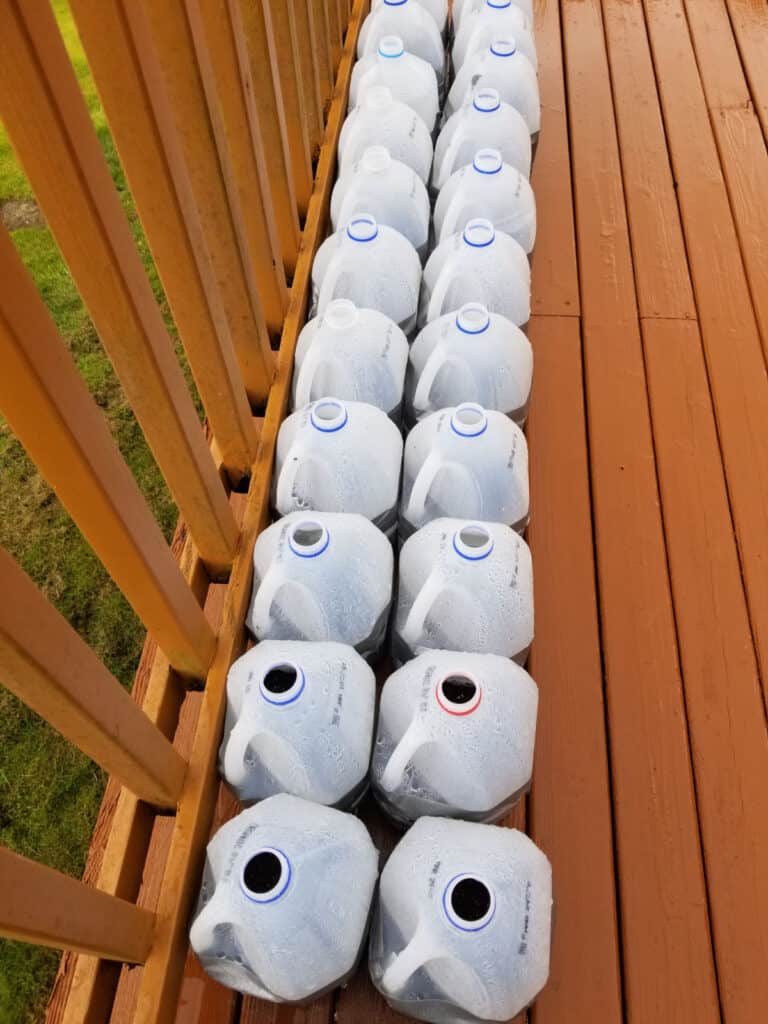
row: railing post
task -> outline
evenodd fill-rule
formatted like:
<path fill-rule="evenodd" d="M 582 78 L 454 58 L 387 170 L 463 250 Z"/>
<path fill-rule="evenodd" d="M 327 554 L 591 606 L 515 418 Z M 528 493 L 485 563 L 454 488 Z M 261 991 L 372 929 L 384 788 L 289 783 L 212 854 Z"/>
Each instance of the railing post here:
<path fill-rule="evenodd" d="M 310 146 L 306 116 L 304 110 L 304 96 L 300 80 L 301 70 L 292 0 L 264 0 L 265 14 L 272 26 L 278 60 L 278 66 L 285 117 L 288 145 L 299 213 L 302 218 L 306 216 L 313 183 L 313 175 Z"/>
<path fill-rule="evenodd" d="M 3 41 L 3 56 L 0 62 L 0 112 L 11 139 L 148 442 L 206 562 L 218 569 L 230 565 L 237 541 L 237 529 L 222 486 L 206 444 L 189 393 L 98 142 L 48 0 L 25 0 L 24 4 L 0 3 L 0 37 Z M 11 280 L 3 282 L 9 304 L 15 303 Z M 24 310 L 15 306 L 20 331 L 24 331 Z"/>
<path fill-rule="evenodd" d="M 166 809 L 175 807 L 182 786 L 186 765 L 165 736 L 154 726 L 87 645 L 6 552 L 0 548 L 0 682 L 86 754 L 145 801 Z"/>
<path fill-rule="evenodd" d="M 311 151 L 313 158 L 318 156 L 324 130 L 324 111 L 317 65 L 313 52 L 315 48 L 314 34 L 311 29 L 309 6 L 310 0 L 286 0 L 290 16 L 294 19 L 298 49 L 300 81 L 304 99 L 303 105 Z"/>
<path fill-rule="evenodd" d="M 0 847 L 0 936 L 51 947 L 68 949 L 103 958 L 131 963 L 144 963 L 150 951 L 155 917 L 152 913 L 120 898 L 108 895 L 75 879 Z"/>
<path fill-rule="evenodd" d="M 288 301 L 285 271 L 275 213 L 274 193 L 276 186 L 268 177 L 274 166 L 265 150 L 260 126 L 253 99 L 253 87 L 248 66 L 240 73 L 238 29 L 233 24 L 227 0 L 184 0 L 228 194 L 236 225 L 240 228 L 240 244 L 244 261 L 251 264 L 270 333 L 275 338 L 279 337 Z M 298 227 L 292 239 L 297 243 Z"/>
<path fill-rule="evenodd" d="M 298 253 L 300 234 L 298 218 L 298 206 L 294 184 L 287 129 L 278 64 L 281 57 L 277 52 L 273 34 L 269 8 L 262 0 L 228 0 L 240 62 L 240 69 L 253 106 L 253 116 L 260 126 L 264 149 L 269 166 L 275 212 L 285 266 L 290 275 L 294 274 Z"/>
<path fill-rule="evenodd" d="M 120 454 L 101 413 L 88 392 L 39 295 L 4 229 L 0 233 L 0 408 L 19 439 L 55 491 L 106 568 L 176 669 L 186 675 L 203 677 L 214 654 L 215 639 L 201 609 L 174 560 L 158 526 Z"/>
<path fill-rule="evenodd" d="M 156 107 L 157 115 L 177 126 L 180 156 L 184 163 L 202 230 L 210 271 L 221 294 L 222 304 L 250 401 L 257 405 L 264 402 L 273 378 L 275 366 L 266 319 L 251 265 L 243 259 L 235 213 L 231 208 L 222 169 L 222 156 L 217 149 L 203 85 L 183 0 L 104 0 L 119 3 Z"/>
<path fill-rule="evenodd" d="M 256 453 L 257 440 L 244 383 L 237 360 L 222 292 L 209 260 L 205 229 L 178 138 L 179 129 L 163 103 L 163 92 L 146 76 L 118 0 L 69 0 L 143 226 L 225 468 L 234 482 L 248 475 Z"/>

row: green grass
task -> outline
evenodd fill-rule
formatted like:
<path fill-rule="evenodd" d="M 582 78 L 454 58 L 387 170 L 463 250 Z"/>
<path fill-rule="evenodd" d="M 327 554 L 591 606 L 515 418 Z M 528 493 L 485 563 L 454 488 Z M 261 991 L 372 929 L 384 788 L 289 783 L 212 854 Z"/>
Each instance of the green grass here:
<path fill-rule="evenodd" d="M 124 685 L 131 684 L 143 643 L 144 629 L 77 529 L 5 423 L 0 418 L 0 544 L 5 547 Z M 0 844 L 76 877 L 81 875 L 104 784 L 103 772 L 0 686 Z M 92 394 L 103 411 L 121 451 L 166 536 L 170 538 L 177 511 L 48 228 L 34 227 L 13 231 L 13 239 Z M 0 1024 L 34 1024 L 42 1019 L 60 954 L 21 943 L 0 941 Z M 174 339 L 175 331 L 66 0 L 52 0 L 56 15 L 101 145 L 148 274 Z M 33 195 L 0 126 L 0 201 Z M 194 393 L 183 356 L 176 341 L 190 388 Z"/>

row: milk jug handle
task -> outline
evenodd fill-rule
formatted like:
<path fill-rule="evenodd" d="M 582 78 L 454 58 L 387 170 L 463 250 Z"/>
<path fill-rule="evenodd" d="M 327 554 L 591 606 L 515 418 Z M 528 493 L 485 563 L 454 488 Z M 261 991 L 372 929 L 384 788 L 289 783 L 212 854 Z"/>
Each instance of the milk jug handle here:
<path fill-rule="evenodd" d="M 440 164 L 437 186 L 438 190 L 443 186 L 456 168 L 453 167 L 453 162 L 460 147 L 464 140 L 464 136 L 460 126 L 457 126 L 449 142 L 443 158 Z M 448 169 L 448 174 L 443 173 L 446 166 Z"/>
<path fill-rule="evenodd" d="M 429 739 L 419 719 L 411 723 L 393 750 L 381 776 L 380 783 L 384 790 L 391 793 L 397 788 L 407 765 L 417 750 Z"/>
<path fill-rule="evenodd" d="M 420 375 L 414 392 L 413 405 L 416 410 L 425 411 L 429 408 L 431 392 L 438 374 L 444 366 L 451 364 L 467 368 L 467 372 L 469 372 L 465 361 L 455 356 L 449 355 L 442 346 L 437 344 L 426 361 Z"/>
<path fill-rule="evenodd" d="M 426 619 L 433 605 L 445 587 L 445 580 L 439 569 L 434 569 L 430 574 L 416 596 L 403 628 L 403 638 L 410 643 L 415 642 L 422 633 Z"/>
<path fill-rule="evenodd" d="M 329 302 L 333 300 L 336 286 L 343 271 L 342 263 L 343 259 L 343 255 L 341 251 L 337 251 L 334 258 L 330 261 L 325 275 L 319 289 L 317 307 L 317 313 L 321 316 Z"/>
<path fill-rule="evenodd" d="M 444 464 L 441 454 L 432 450 L 422 465 L 413 483 L 405 517 L 413 523 L 420 521 L 424 514 L 426 502 L 431 488 L 437 475 Z"/>
<path fill-rule="evenodd" d="M 440 955 L 437 947 L 433 944 L 433 940 L 426 927 L 420 923 L 411 939 L 405 947 L 394 959 L 384 973 L 381 980 L 382 987 L 388 992 L 395 994 L 401 992 L 410 977 L 427 963 Z"/>
<path fill-rule="evenodd" d="M 272 565 L 268 570 L 256 589 L 253 601 L 251 617 L 254 624 L 259 621 L 269 623 L 271 619 L 271 607 L 274 600 L 281 587 L 287 582 L 287 576 L 281 567 Z"/>
<path fill-rule="evenodd" d="M 326 459 L 321 458 L 316 455 L 308 454 L 304 447 L 298 444 L 294 444 L 289 451 L 289 455 L 282 468 L 278 477 L 276 491 L 276 504 L 279 509 L 291 509 L 293 488 L 299 471 L 308 462 L 312 462 L 324 469 L 328 464 Z"/>
<path fill-rule="evenodd" d="M 311 402 L 312 387 L 315 375 L 320 367 L 324 364 L 333 367 L 336 372 L 345 377 L 347 376 L 346 368 L 338 357 L 325 355 L 318 347 L 311 347 L 304 358 L 298 377 L 296 392 L 296 407 L 301 408 Z M 348 397 L 339 395 L 338 397 Z"/>
<path fill-rule="evenodd" d="M 439 274 L 432 294 L 428 305 L 427 318 L 428 323 L 437 318 L 443 313 L 443 304 L 454 277 L 454 268 L 457 261 L 454 256 L 450 256 L 447 260 Z"/>

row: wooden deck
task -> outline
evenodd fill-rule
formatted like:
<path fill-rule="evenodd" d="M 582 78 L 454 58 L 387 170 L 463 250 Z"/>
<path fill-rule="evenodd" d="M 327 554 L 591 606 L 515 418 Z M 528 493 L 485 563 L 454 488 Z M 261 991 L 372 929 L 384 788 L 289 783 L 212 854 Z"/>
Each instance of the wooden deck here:
<path fill-rule="evenodd" d="M 530 535 L 536 579 L 536 638 L 529 667 L 540 687 L 541 702 L 533 791 L 508 823 L 525 828 L 553 861 L 556 911 L 551 978 L 529 1015 L 530 1024 L 715 1024 L 758 1024 L 768 1016 L 768 387 L 768 7 L 758 0 L 535 0 L 544 120 L 533 179 L 539 216 L 530 335 L 536 352 L 534 399 L 528 430 L 533 508 Z M 178 1006 L 179 1024 L 395 1024 L 399 1019 L 369 985 L 365 964 L 349 987 L 305 1008 L 275 1007 L 233 994 L 207 980 L 190 954 Z M 143 968 L 123 967 L 111 1020 L 130 1022 Z M 140 903 L 152 907 L 161 897 L 162 875 L 148 861 Z M 362 813 L 385 851 L 395 838 L 368 804 Z M 237 809 L 222 788 L 216 824 Z M 167 849 L 159 819 L 153 843 L 158 865 Z M 190 717 L 201 694 L 186 699 Z M 176 744 L 184 747 L 184 712 Z"/>

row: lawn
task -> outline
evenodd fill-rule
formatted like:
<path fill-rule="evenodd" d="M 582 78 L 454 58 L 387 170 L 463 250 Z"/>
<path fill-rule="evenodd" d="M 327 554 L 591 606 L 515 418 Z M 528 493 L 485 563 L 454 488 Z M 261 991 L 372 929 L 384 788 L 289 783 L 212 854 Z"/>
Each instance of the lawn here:
<path fill-rule="evenodd" d="M 131 683 L 144 639 L 143 628 L 73 523 L 4 422 L 0 418 L 0 544 L 10 552 L 125 686 Z M 76 877 L 81 875 L 104 784 L 102 772 L 0 686 L 0 843 Z M 12 231 L 13 238 L 89 388 L 107 418 L 113 434 L 167 537 L 171 534 L 176 518 L 175 508 L 49 230 L 38 225 Z M 0 1024 L 28 1024 L 42 1020 L 59 958 L 55 951 L 0 940 Z M 57 18 L 106 158 L 149 275 L 171 331 L 173 326 L 66 0 L 52 0 Z M 0 126 L 0 208 L 3 201 L 32 197 L 31 189 Z"/>

